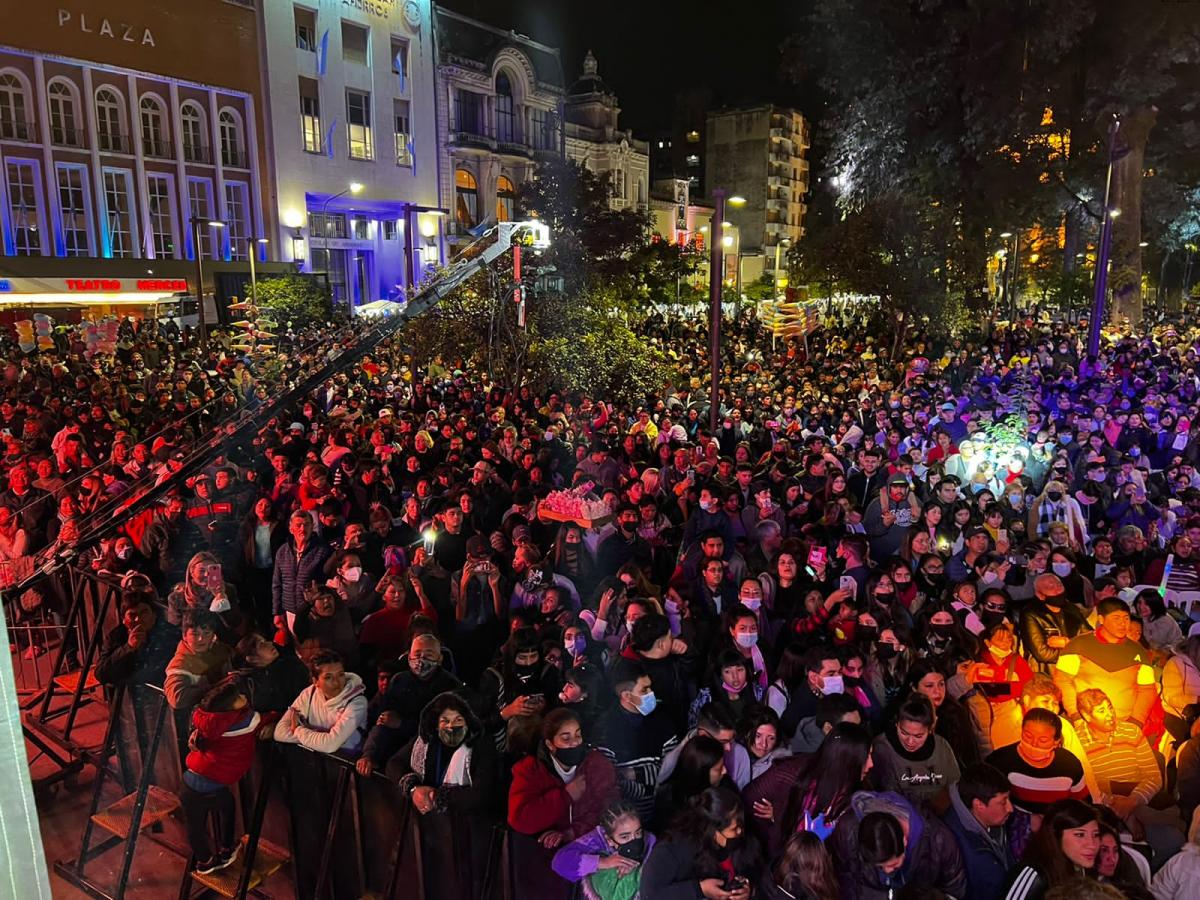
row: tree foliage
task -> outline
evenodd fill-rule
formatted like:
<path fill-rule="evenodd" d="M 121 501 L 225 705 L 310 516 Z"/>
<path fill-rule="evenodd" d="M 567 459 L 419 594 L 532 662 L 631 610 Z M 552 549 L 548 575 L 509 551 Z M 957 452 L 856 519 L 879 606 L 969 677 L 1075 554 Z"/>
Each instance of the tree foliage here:
<path fill-rule="evenodd" d="M 326 322 L 331 318 L 331 302 L 328 290 L 313 277 L 299 274 L 289 274 L 257 281 L 258 306 L 277 312 L 275 318 L 285 325 L 290 322 L 299 327 L 310 324 Z"/>
<path fill-rule="evenodd" d="M 1200 61 L 1200 5 L 1192 3 L 1080 3 L 1075 0 L 913 0 L 884 4 L 863 0 L 825 0 L 814 7 L 809 34 L 791 44 L 791 68 L 800 77 L 815 67 L 822 75 L 833 112 L 823 123 L 829 143 L 829 167 L 839 174 L 841 207 L 851 212 L 873 202 L 877 195 L 900 191 L 928 200 L 953 240 L 947 242 L 946 271 L 953 292 L 975 306 L 981 302 L 983 273 L 998 233 L 1040 224 L 1051 231 L 1066 223 L 1064 269 L 1069 272 L 1086 244 L 1085 223 L 1099 221 L 1106 161 L 1106 130 L 1114 112 L 1122 117 L 1113 192 L 1123 211 L 1114 234 L 1113 265 L 1130 271 L 1123 283 L 1136 283 L 1141 273 L 1142 173 L 1154 172 L 1145 196 L 1165 222 L 1182 212 L 1187 185 L 1196 185 L 1200 140 L 1194 86 L 1195 65 Z"/>

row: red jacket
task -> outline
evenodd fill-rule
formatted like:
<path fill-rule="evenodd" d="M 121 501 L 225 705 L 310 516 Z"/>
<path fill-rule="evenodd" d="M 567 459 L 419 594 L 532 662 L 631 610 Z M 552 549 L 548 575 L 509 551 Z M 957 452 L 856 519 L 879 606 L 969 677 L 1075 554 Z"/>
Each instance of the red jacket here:
<path fill-rule="evenodd" d="M 568 841 L 574 840 L 596 828 L 605 809 L 618 799 L 615 770 L 610 761 L 598 751 L 590 750 L 578 767 L 575 778 L 586 777 L 586 789 L 578 801 L 572 802 L 563 781 L 551 767 L 536 756 L 525 757 L 513 767 L 508 806 L 508 823 L 515 831 L 528 835 L 537 835 L 549 830 L 566 832 Z"/>
<path fill-rule="evenodd" d="M 261 722 L 259 714 L 249 709 L 211 712 L 198 708 L 193 711 L 193 727 L 200 737 L 199 746 L 187 754 L 186 765 L 190 771 L 221 784 L 231 785 L 239 781 L 251 767 L 254 757 L 257 731 Z"/>

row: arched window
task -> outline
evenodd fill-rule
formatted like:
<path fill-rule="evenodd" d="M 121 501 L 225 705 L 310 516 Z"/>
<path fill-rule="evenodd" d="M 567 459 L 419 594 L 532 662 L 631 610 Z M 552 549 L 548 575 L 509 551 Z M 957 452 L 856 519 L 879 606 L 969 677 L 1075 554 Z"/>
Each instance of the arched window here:
<path fill-rule="evenodd" d="M 515 190 L 512 182 L 508 177 L 500 175 L 497 182 L 496 219 L 500 222 L 513 220 L 515 208 Z"/>
<path fill-rule="evenodd" d="M 162 102 L 154 96 L 146 95 L 140 100 L 140 109 L 143 152 L 146 156 L 164 158 L 171 156 L 165 111 Z"/>
<path fill-rule="evenodd" d="M 515 103 L 510 79 L 506 73 L 500 72 L 496 79 L 496 97 L 495 101 L 496 119 L 496 139 L 503 142 L 513 142 L 517 141 L 516 132 L 516 126 Z"/>
<path fill-rule="evenodd" d="M 473 228 L 478 222 L 478 191 L 476 179 L 473 174 L 462 168 L 456 170 L 455 176 L 456 192 L 456 206 L 455 215 L 456 221 L 462 228 Z"/>
<path fill-rule="evenodd" d="M 0 137 L 17 140 L 31 140 L 31 125 L 27 118 L 28 99 L 25 84 L 17 75 L 11 72 L 0 73 Z"/>
<path fill-rule="evenodd" d="M 57 145 L 77 147 L 82 145 L 81 134 L 78 124 L 78 107 L 75 89 L 70 83 L 63 79 L 57 79 L 50 82 L 47 89 L 52 143 Z"/>
<path fill-rule="evenodd" d="M 247 165 L 244 152 L 244 144 L 240 119 L 234 111 L 229 109 L 225 109 L 220 112 L 219 121 L 222 161 L 224 165 L 243 168 Z"/>
<path fill-rule="evenodd" d="M 181 140 L 184 159 L 189 162 L 208 163 L 210 159 L 208 152 L 207 130 L 205 116 L 199 105 L 192 101 L 182 103 L 181 110 Z"/>
<path fill-rule="evenodd" d="M 101 87 L 96 94 L 96 125 L 98 146 L 101 151 L 116 152 L 126 152 L 123 128 L 122 100 L 118 92 L 111 87 Z"/>

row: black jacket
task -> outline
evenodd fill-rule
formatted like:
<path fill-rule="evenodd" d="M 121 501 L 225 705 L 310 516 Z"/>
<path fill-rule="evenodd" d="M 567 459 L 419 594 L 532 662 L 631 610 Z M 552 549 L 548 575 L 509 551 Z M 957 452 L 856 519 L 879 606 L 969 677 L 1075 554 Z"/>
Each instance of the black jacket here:
<path fill-rule="evenodd" d="M 96 677 L 105 685 L 146 683 L 162 686 L 165 676 L 165 669 L 172 658 L 180 640 L 180 632 L 160 613 L 150 631 L 146 643 L 136 650 L 128 645 L 129 632 L 124 624 L 119 625 L 107 634 L 96 668 Z"/>
<path fill-rule="evenodd" d="M 373 723 L 364 745 L 363 755 L 368 757 L 377 765 L 382 766 L 406 743 L 417 735 L 423 710 L 437 696 L 446 692 L 453 692 L 465 698 L 470 697 L 463 683 L 446 669 L 439 667 L 427 681 L 420 680 L 410 671 L 397 673 L 391 680 L 380 704 L 381 711 L 396 712 L 400 717 L 400 725 L 395 728 Z M 433 731 L 436 736 L 436 722 Z"/>
<path fill-rule="evenodd" d="M 1082 611 L 1074 604 L 1064 598 L 1060 612 L 1054 613 L 1041 601 L 1035 599 L 1024 606 L 1020 618 L 1021 638 L 1032 667 L 1041 672 L 1049 672 L 1058 660 L 1061 649 L 1048 646 L 1047 639 L 1052 636 L 1061 635 L 1069 639 L 1091 630 Z"/>

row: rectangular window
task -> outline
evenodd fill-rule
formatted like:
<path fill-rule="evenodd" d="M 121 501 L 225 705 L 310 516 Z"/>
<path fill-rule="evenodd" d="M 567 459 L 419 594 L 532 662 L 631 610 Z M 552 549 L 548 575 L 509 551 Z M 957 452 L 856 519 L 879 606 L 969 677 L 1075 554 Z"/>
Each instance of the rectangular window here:
<path fill-rule="evenodd" d="M 410 128 L 409 105 L 407 101 L 398 100 L 394 102 L 394 144 L 397 164 L 403 166 L 411 166 L 413 162 L 412 145 Z"/>
<path fill-rule="evenodd" d="M 109 238 L 109 247 L 112 258 L 131 258 L 136 256 L 136 242 L 132 214 L 132 193 L 131 174 L 128 170 L 106 169 L 102 171 L 105 201 L 105 224 Z"/>
<path fill-rule="evenodd" d="M 213 218 L 213 195 L 212 180 L 203 178 L 188 178 L 189 217 L 205 223 Z M 213 259 L 213 228 L 203 223 L 199 230 L 199 249 L 203 258 Z M 191 259 L 195 258 L 196 247 L 192 247 Z M 189 222 L 189 230 L 193 226 Z"/>
<path fill-rule="evenodd" d="M 398 75 L 400 91 L 406 91 L 408 76 L 408 41 L 394 37 L 391 40 L 391 66 L 393 74 Z"/>
<path fill-rule="evenodd" d="M 352 223 L 354 239 L 360 241 L 364 241 L 369 240 L 369 222 L 366 218 L 352 219 Z"/>
<path fill-rule="evenodd" d="M 64 252 L 67 257 L 91 256 L 90 235 L 89 197 L 87 187 L 87 168 L 79 165 L 59 164 L 57 169 L 61 228 Z"/>
<path fill-rule="evenodd" d="M 373 142 L 371 126 L 371 115 L 370 94 L 347 89 L 346 98 L 349 152 L 350 158 L 368 160 L 373 159 Z"/>
<path fill-rule="evenodd" d="M 532 142 L 535 149 L 543 150 L 552 148 L 551 120 L 547 110 L 534 108 L 532 112 Z"/>
<path fill-rule="evenodd" d="M 343 55 L 343 61 L 365 66 L 369 65 L 369 29 L 351 22 L 343 21 L 341 26 Z"/>
<path fill-rule="evenodd" d="M 147 173 L 147 189 L 149 220 L 154 257 L 158 259 L 169 259 L 175 257 L 175 216 L 174 185 L 171 175 L 157 173 Z"/>
<path fill-rule="evenodd" d="M 298 49 L 309 52 L 315 52 L 317 48 L 316 29 L 316 15 L 314 11 L 298 6 L 294 6 L 294 14 L 296 45 Z"/>
<path fill-rule="evenodd" d="M 41 245 L 39 233 L 38 174 L 37 161 L 10 159 L 7 163 L 7 181 L 15 254 L 21 256 L 41 255 Z"/>
<path fill-rule="evenodd" d="M 346 215 L 339 213 L 322 214 L 316 213 L 309 213 L 309 227 L 310 235 L 315 239 L 345 239 L 347 235 L 347 226 Z"/>
<path fill-rule="evenodd" d="M 321 131 L 321 126 L 318 81 L 300 76 L 299 85 L 300 108 L 304 151 L 312 153 L 322 153 L 323 138 Z"/>
<path fill-rule="evenodd" d="M 382 220 L 383 236 L 384 240 L 395 240 L 397 237 L 397 224 L 396 220 L 386 219 Z"/>
<path fill-rule="evenodd" d="M 230 244 L 230 255 L 233 260 L 247 260 L 249 251 L 248 241 L 250 237 L 249 220 L 249 193 L 247 184 L 239 182 L 226 182 L 225 187 L 226 213 L 227 228 Z"/>
<path fill-rule="evenodd" d="M 457 131 L 478 135 L 485 134 L 482 96 L 460 88 L 457 93 Z"/>

